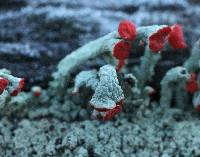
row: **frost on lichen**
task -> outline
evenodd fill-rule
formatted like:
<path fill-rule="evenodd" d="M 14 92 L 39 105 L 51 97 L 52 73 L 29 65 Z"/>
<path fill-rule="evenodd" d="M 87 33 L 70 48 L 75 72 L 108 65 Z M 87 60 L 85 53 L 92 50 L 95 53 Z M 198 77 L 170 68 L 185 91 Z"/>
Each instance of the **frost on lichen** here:
<path fill-rule="evenodd" d="M 117 74 L 115 69 L 113 66 L 109 65 L 104 65 L 106 66 L 101 67 L 99 71 L 99 77 L 100 79 L 98 84 L 95 90 L 95 92 L 90 101 L 90 103 L 94 108 L 101 109 L 114 109 L 112 108 L 116 107 L 116 103 L 124 99 L 123 91 L 120 86 L 117 78 Z"/>
<path fill-rule="evenodd" d="M 175 89 L 177 92 L 175 93 L 180 93 L 184 90 L 179 88 L 181 87 L 179 86 L 180 84 L 182 88 L 183 87 L 184 87 L 185 82 L 190 79 L 190 75 L 187 70 L 186 68 L 182 67 L 176 67 L 169 70 L 164 77 L 161 82 L 161 96 L 160 103 L 161 105 L 166 107 L 170 107 L 170 106 L 173 96 Z M 178 91 L 176 90 L 179 89 Z"/>

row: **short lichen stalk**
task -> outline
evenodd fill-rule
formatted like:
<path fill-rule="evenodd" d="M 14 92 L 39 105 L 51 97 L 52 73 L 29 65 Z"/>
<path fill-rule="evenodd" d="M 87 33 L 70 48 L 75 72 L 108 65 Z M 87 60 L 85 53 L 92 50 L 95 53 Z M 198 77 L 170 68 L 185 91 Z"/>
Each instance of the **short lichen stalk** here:
<path fill-rule="evenodd" d="M 200 111 L 200 98 L 199 93 L 200 77 L 200 73 L 199 75 L 200 69 L 200 38 L 194 45 L 192 49 L 190 57 L 185 61 L 184 66 L 184 67 L 188 69 L 188 70 L 191 74 L 192 78 L 186 85 L 187 89 L 188 92 L 193 93 L 193 104 L 194 108 L 198 111 Z M 197 75 L 198 73 L 198 77 Z"/>
<path fill-rule="evenodd" d="M 182 92 L 179 87 L 181 86 L 184 87 L 185 83 L 190 79 L 190 75 L 187 70 L 186 68 L 182 67 L 176 67 L 171 69 L 166 73 L 166 74 L 161 82 L 161 97 L 160 102 L 161 106 L 166 107 L 170 107 L 171 105 L 172 100 L 174 94 L 176 97 L 176 93 L 181 92 Z M 176 103 L 180 104 L 180 103 L 176 98 Z M 184 104 L 181 105 L 184 106 Z M 178 96 L 177 98 L 179 98 Z M 177 89 L 179 90 L 176 90 Z"/>

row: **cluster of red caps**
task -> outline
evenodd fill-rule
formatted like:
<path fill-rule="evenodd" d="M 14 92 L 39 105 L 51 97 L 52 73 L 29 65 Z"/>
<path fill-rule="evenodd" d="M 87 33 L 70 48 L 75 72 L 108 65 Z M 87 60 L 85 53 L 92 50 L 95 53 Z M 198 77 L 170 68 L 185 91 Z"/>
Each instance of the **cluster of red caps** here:
<path fill-rule="evenodd" d="M 176 24 L 172 26 L 167 26 L 160 29 L 156 32 L 152 34 L 149 38 L 149 47 L 152 51 L 153 52 L 158 52 L 164 48 L 166 42 L 168 41 L 172 48 L 177 49 L 181 49 L 186 47 L 186 43 L 185 42 L 183 33 L 182 28 L 180 25 Z M 137 34 L 136 28 L 135 24 L 130 21 L 126 20 L 123 20 L 119 25 L 118 30 L 119 36 L 124 40 L 122 40 L 115 44 L 114 48 L 113 49 L 113 55 L 118 61 L 118 65 L 116 66 L 116 70 L 118 71 L 124 66 L 125 62 L 125 61 L 128 57 L 131 50 L 131 42 L 136 38 Z"/>
<path fill-rule="evenodd" d="M 158 52 L 163 49 L 166 42 L 168 41 L 168 42 L 172 48 L 177 49 L 181 49 L 186 47 L 186 43 L 185 42 L 183 33 L 182 28 L 180 25 L 176 24 L 172 26 L 168 26 L 164 27 L 151 35 L 149 38 L 149 48 L 154 52 Z"/>
<path fill-rule="evenodd" d="M 24 79 L 20 79 L 18 87 L 11 92 L 10 95 L 13 96 L 17 96 L 19 92 L 20 93 L 23 89 L 25 84 L 25 80 Z M 9 81 L 7 79 L 0 77 L 0 94 L 4 93 L 3 92 L 9 84 Z"/>
<path fill-rule="evenodd" d="M 125 62 L 125 61 L 128 57 L 131 50 L 131 41 L 132 41 L 136 38 L 137 34 L 136 27 L 131 21 L 125 20 L 120 23 L 118 28 L 118 32 L 120 36 L 123 40 L 120 41 L 116 44 L 115 45 L 113 49 L 113 55 L 118 61 L 118 65 L 116 66 L 116 70 L 118 71 L 124 66 Z"/>
<path fill-rule="evenodd" d="M 172 26 L 167 26 L 160 29 L 149 37 L 149 48 L 150 48 L 152 52 L 156 53 L 162 50 L 164 47 L 167 41 L 168 41 L 172 48 L 177 49 L 181 49 L 186 47 L 186 43 L 185 42 L 183 33 L 182 28 L 180 25 L 176 24 Z M 118 65 L 117 63 L 116 70 L 119 71 L 124 66 L 125 62 L 125 61 L 128 57 L 131 50 L 131 42 L 136 38 L 137 34 L 136 28 L 135 24 L 128 20 L 125 20 L 119 23 L 118 30 L 119 35 L 122 39 L 122 40 L 115 44 L 114 48 L 113 49 L 113 55 L 118 61 Z M 108 111 L 107 110 L 99 111 L 100 112 L 106 112 L 105 117 L 104 115 L 104 120 L 108 120 L 121 111 L 123 102 L 118 102 L 115 108 Z M 192 92 L 196 91 L 198 89 L 198 85 L 196 81 L 196 75 L 195 77 L 193 73 L 191 76 L 191 80 L 187 83 L 186 87 L 187 91 Z"/>

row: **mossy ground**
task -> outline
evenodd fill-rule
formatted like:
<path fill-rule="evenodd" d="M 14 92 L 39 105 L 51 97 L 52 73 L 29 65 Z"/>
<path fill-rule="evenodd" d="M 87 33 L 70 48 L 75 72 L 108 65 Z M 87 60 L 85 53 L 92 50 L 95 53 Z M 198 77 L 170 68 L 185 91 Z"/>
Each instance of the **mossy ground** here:
<path fill-rule="evenodd" d="M 54 102 L 48 111 L 42 113 L 47 113 L 36 117 L 37 110 L 33 109 L 28 115 L 27 117 L 20 119 L 12 119 L 3 118 L 0 122 L 0 156 L 5 157 L 15 156 L 18 157 L 30 157 L 28 156 L 43 157 L 52 156 L 59 157 L 63 156 L 72 157 L 145 157 L 151 156 L 158 157 L 160 156 L 165 157 L 177 157 L 181 156 L 192 157 L 200 156 L 200 122 L 198 114 L 191 109 L 184 110 L 173 108 L 169 108 L 163 109 L 157 104 L 152 105 L 152 108 L 143 110 L 139 109 L 128 113 L 122 112 L 115 118 L 112 121 L 104 122 L 97 120 L 93 120 L 89 117 L 89 113 L 85 110 L 71 101 L 66 101 L 63 105 Z M 40 108 L 39 111 L 45 111 L 45 108 Z M 50 113 L 51 108 L 54 108 L 54 112 Z M 84 114 L 86 116 L 80 116 Z"/>

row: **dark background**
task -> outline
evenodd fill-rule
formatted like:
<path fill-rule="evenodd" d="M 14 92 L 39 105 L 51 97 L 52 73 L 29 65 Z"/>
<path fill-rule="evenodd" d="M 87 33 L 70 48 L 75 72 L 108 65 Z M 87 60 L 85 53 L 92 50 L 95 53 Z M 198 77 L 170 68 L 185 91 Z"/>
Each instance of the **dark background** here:
<path fill-rule="evenodd" d="M 170 24 L 178 23 L 183 25 L 188 48 L 184 50 L 169 50 L 163 52 L 163 58 L 159 63 L 156 69 L 157 74 L 155 80 L 160 79 L 167 69 L 173 66 L 182 64 L 185 59 L 189 56 L 191 45 L 197 40 L 200 35 L 200 0 L 113 0 L 0 0 L 0 68 L 6 68 L 12 71 L 13 74 L 20 77 L 25 77 L 27 82 L 27 90 L 33 84 L 47 87 L 47 83 L 51 78 L 51 74 L 59 60 L 67 54 L 78 47 L 111 31 L 117 29 L 119 22 L 124 19 L 132 20 L 137 26 L 157 24 Z M 142 51 L 139 50 L 133 54 L 129 62 L 131 64 L 138 64 Z"/>

